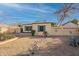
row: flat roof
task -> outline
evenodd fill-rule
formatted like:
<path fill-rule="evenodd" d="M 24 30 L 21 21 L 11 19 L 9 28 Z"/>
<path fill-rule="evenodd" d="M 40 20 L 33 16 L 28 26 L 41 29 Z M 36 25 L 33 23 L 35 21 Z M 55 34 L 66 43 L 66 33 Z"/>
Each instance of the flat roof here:
<path fill-rule="evenodd" d="M 50 24 L 54 22 L 35 22 L 31 24 L 43 24 L 44 23 L 45 24 L 50 23 Z"/>
<path fill-rule="evenodd" d="M 32 23 L 27 23 L 29 24 L 20 24 L 23 25 L 32 25 Z"/>

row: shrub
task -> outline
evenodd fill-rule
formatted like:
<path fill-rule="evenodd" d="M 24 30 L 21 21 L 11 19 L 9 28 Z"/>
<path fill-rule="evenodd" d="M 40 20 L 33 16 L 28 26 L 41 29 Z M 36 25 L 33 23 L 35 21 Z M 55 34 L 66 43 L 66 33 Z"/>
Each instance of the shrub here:
<path fill-rule="evenodd" d="M 47 38 L 47 31 L 45 31 L 43 33 L 45 38 L 46 36 Z"/>
<path fill-rule="evenodd" d="M 69 45 L 74 46 L 72 47 L 76 47 L 79 46 L 79 37 L 72 37 L 71 36 Z"/>
<path fill-rule="evenodd" d="M 0 34 L 0 41 L 2 41 L 13 38 L 16 36 L 9 34 Z"/>
<path fill-rule="evenodd" d="M 31 32 L 32 36 L 35 36 L 35 30 L 31 30 Z"/>
<path fill-rule="evenodd" d="M 21 57 L 22 55 L 31 56 L 38 55 L 39 53 L 39 46 L 37 45 L 38 43 L 39 42 L 35 41 L 28 50 L 29 51 L 23 52 L 23 55 L 21 52 Z"/>
<path fill-rule="evenodd" d="M 79 28 L 77 28 L 77 32 L 79 32 Z"/>

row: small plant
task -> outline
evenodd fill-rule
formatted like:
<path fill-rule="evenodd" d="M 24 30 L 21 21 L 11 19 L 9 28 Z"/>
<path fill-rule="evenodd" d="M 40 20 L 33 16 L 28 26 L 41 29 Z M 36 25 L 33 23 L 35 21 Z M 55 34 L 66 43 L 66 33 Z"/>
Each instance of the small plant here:
<path fill-rule="evenodd" d="M 77 32 L 79 32 L 79 28 L 77 28 Z"/>
<path fill-rule="evenodd" d="M 30 49 L 28 50 L 28 54 L 25 54 L 29 56 L 29 55 L 33 56 L 34 55 L 38 55 L 39 53 L 39 48 L 37 44 L 39 42 L 35 41 L 32 45 Z"/>
<path fill-rule="evenodd" d="M 39 52 L 42 48 L 43 47 L 39 47 L 38 44 L 39 43 L 41 42 L 37 41 L 34 41 L 34 43 L 32 43 L 31 47 L 26 51 L 22 52 L 19 54 L 17 55 L 20 56 L 35 56 L 40 54 L 40 52 Z"/>
<path fill-rule="evenodd" d="M 10 39 L 16 37 L 14 35 L 6 34 L 2 33 L 4 34 L 0 34 L 0 41 L 2 41 Z"/>
<path fill-rule="evenodd" d="M 47 31 L 44 31 L 43 33 L 45 38 L 46 36 L 47 38 L 47 33 L 48 35 Z"/>
<path fill-rule="evenodd" d="M 31 32 L 32 36 L 35 36 L 35 30 L 31 30 Z"/>
<path fill-rule="evenodd" d="M 70 38 L 70 44 L 69 45 L 74 47 L 78 47 L 79 45 L 79 37 L 74 37 Z"/>

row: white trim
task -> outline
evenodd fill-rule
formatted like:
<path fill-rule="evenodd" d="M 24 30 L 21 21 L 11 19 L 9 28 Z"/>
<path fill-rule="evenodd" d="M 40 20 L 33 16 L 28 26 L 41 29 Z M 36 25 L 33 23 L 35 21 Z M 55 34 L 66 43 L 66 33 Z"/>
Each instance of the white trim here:
<path fill-rule="evenodd" d="M 23 32 L 32 32 L 30 31 L 25 30 L 25 26 L 31 27 L 30 26 L 32 25 L 27 26 L 29 25 L 23 25 L 22 28 L 23 28 Z"/>
<path fill-rule="evenodd" d="M 32 32 L 30 31 L 22 31 L 25 32 Z"/>

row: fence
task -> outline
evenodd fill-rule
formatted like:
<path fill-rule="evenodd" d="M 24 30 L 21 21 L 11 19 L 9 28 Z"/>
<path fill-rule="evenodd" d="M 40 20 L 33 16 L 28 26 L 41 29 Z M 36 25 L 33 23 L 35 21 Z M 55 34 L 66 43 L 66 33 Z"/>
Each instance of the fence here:
<path fill-rule="evenodd" d="M 52 35 L 68 35 L 66 36 L 73 35 L 78 35 L 77 29 L 75 28 L 63 28 L 53 27 L 52 27 L 50 32 L 49 30 L 49 34 Z"/>

